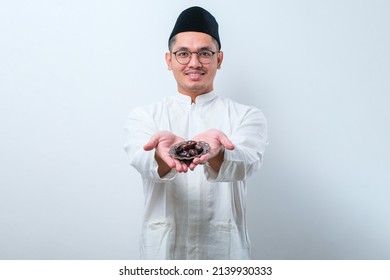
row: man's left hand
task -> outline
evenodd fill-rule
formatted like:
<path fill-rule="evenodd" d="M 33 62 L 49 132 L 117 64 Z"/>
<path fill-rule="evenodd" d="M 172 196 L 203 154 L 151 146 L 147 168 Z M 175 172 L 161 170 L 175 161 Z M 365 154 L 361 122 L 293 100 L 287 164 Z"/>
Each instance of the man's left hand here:
<path fill-rule="evenodd" d="M 197 165 L 202 164 L 209 162 L 210 166 L 217 172 L 218 172 L 223 161 L 225 149 L 232 150 L 234 149 L 234 145 L 229 139 L 223 132 L 216 129 L 210 129 L 195 136 L 192 140 L 199 141 L 203 141 L 209 144 L 210 148 L 208 153 L 205 154 L 200 157 L 193 160 L 189 166 L 190 170 L 194 170 Z"/>

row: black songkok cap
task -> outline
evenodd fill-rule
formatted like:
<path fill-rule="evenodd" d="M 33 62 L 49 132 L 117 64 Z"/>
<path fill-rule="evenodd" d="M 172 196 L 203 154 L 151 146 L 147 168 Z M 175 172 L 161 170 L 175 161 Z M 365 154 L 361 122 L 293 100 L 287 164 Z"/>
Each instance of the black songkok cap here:
<path fill-rule="evenodd" d="M 168 41 L 169 41 L 177 34 L 183 32 L 189 32 L 189 31 L 206 33 L 213 37 L 219 44 L 219 49 L 221 49 L 221 45 L 219 37 L 218 28 L 218 24 L 216 20 L 213 15 L 206 10 L 200 7 L 195 6 L 185 10 L 180 14 L 178 18 L 171 34 Z"/>

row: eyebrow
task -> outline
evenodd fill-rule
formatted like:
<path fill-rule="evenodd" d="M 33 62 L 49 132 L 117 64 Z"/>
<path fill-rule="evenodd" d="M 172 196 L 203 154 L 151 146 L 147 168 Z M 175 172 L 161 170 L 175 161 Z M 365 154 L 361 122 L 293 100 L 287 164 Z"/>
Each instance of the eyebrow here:
<path fill-rule="evenodd" d="M 201 48 L 197 51 L 208 50 L 212 51 L 212 47 L 208 46 L 206 46 Z M 190 51 L 190 49 L 186 47 L 181 47 L 176 51 Z"/>

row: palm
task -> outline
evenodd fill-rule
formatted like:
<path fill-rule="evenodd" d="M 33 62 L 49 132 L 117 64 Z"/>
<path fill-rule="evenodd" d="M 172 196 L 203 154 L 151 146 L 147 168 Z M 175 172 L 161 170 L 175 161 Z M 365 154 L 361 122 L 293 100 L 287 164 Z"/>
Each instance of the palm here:
<path fill-rule="evenodd" d="M 194 159 L 193 163 L 195 164 L 189 167 L 192 169 L 194 168 L 194 165 L 201 164 L 205 163 L 206 162 L 210 159 L 216 157 L 220 152 L 226 148 L 230 150 L 234 149 L 234 146 L 224 133 L 218 130 L 214 129 L 211 129 L 206 131 L 195 136 L 194 139 L 196 141 L 203 141 L 208 143 L 210 147 L 209 152 L 201 157 L 196 159 Z"/>
<path fill-rule="evenodd" d="M 156 149 L 156 153 L 164 160 L 167 157 L 171 158 L 169 152 L 170 148 L 175 144 L 180 143 L 178 142 L 184 141 L 184 138 L 180 137 L 168 132 L 163 132 L 162 134 L 161 132 L 160 140 L 158 144 L 155 149 Z"/>
<path fill-rule="evenodd" d="M 210 133 L 206 132 L 199 134 L 196 136 L 194 138 L 195 141 L 203 141 L 209 144 L 210 150 L 209 148 L 208 158 L 211 158 L 218 154 L 222 147 L 223 147 L 220 141 L 218 140 L 217 135 L 218 134 L 213 131 L 210 131 Z"/>
<path fill-rule="evenodd" d="M 175 144 L 185 140 L 183 138 L 178 136 L 171 133 L 167 131 L 159 131 L 152 136 L 148 143 L 145 144 L 144 149 L 148 151 L 154 149 L 155 149 L 155 153 L 156 157 L 161 159 L 167 165 L 171 168 L 175 168 L 179 172 L 188 172 L 188 165 L 184 163 L 172 158 L 169 153 L 170 148 Z"/>

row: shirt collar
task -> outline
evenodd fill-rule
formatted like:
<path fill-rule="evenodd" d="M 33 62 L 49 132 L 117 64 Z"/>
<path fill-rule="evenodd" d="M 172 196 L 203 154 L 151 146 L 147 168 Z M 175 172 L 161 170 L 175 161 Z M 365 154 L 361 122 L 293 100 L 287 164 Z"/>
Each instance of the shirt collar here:
<path fill-rule="evenodd" d="M 203 94 L 200 95 L 196 97 L 195 102 L 195 104 L 201 104 L 206 103 L 212 100 L 216 97 L 216 95 L 214 91 L 211 91 L 211 92 Z M 178 100 L 182 102 L 187 104 L 191 104 L 191 97 L 183 94 L 182 93 L 178 93 L 177 96 Z"/>

